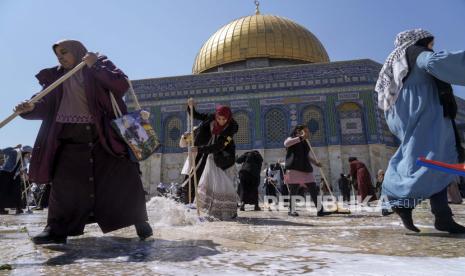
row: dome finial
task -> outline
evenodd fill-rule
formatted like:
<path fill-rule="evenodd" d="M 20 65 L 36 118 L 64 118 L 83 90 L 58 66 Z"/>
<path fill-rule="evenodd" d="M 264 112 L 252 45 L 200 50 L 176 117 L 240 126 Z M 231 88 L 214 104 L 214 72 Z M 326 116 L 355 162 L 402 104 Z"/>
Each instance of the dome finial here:
<path fill-rule="evenodd" d="M 258 15 L 260 14 L 259 7 L 260 4 L 258 0 L 255 0 L 254 2 L 256 6 L 255 14 Z"/>

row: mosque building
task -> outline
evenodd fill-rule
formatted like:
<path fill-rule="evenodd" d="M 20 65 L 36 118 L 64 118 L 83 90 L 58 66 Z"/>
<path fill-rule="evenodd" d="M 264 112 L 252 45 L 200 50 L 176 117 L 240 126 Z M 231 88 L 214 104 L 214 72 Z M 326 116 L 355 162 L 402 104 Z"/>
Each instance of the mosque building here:
<path fill-rule="evenodd" d="M 181 149 L 178 145 L 181 134 L 187 130 L 186 102 L 189 97 L 195 98 L 199 112 L 214 112 L 215 106 L 221 104 L 230 106 L 240 129 L 234 138 L 238 155 L 253 149 L 261 152 L 265 163 L 273 163 L 286 157 L 283 143 L 295 125 L 304 124 L 310 128 L 312 145 L 323 166 L 323 170 L 337 192 L 337 180 L 341 173 L 349 173 L 348 157 L 354 156 L 366 164 L 373 176 L 378 169 L 385 169 L 390 158 L 396 149 L 397 142 L 387 127 L 382 110 L 377 108 L 377 96 L 373 89 L 382 65 L 370 59 L 331 61 L 322 43 L 308 29 L 289 19 L 278 16 L 261 14 L 257 6 L 255 14 L 237 19 L 218 29 L 201 47 L 194 61 L 191 75 L 134 80 L 133 85 L 142 106 L 151 112 L 153 124 L 163 146 L 152 157 L 141 163 L 144 185 L 149 193 L 153 193 L 159 183 L 182 182 L 181 170 L 187 155 L 186 149 Z M 465 101 L 458 98 L 460 109 L 459 120 L 465 123 Z"/>

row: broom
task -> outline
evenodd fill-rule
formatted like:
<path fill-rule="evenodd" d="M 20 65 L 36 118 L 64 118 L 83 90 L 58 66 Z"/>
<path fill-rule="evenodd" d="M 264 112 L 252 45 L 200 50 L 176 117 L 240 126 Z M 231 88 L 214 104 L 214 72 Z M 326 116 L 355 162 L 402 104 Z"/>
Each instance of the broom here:
<path fill-rule="evenodd" d="M 319 167 L 320 173 L 323 178 L 325 186 L 326 186 L 332 198 L 336 198 L 332 192 L 331 188 L 330 188 L 325 174 L 322 168 L 323 167 Z M 340 207 L 336 200 L 336 210 L 331 213 L 338 214 L 349 214 L 351 213 L 349 209 L 344 208 Z M 315 159 L 315 161 L 321 164 L 318 159 L 308 139 L 304 140 L 306 141 Z"/>
<path fill-rule="evenodd" d="M 33 213 L 30 208 L 27 196 L 32 186 L 32 185 L 29 181 L 26 174 L 25 173 L 25 167 L 22 155 L 23 152 L 20 149 L 19 155 L 20 153 L 20 173 L 19 177 L 21 178 L 24 190 L 21 194 L 21 201 L 24 197 L 24 199 L 26 203 L 27 211 L 25 211 L 29 214 Z"/>
<path fill-rule="evenodd" d="M 193 172 L 194 184 L 195 198 L 198 216 L 200 217 L 200 211 L 198 197 L 198 189 L 197 184 L 198 186 L 197 179 L 197 174 L 195 158 L 193 158 L 192 150 L 191 150 L 194 145 L 194 129 L 193 125 L 194 121 L 193 112 L 193 105 L 189 106 L 190 114 L 189 113 L 190 120 L 189 124 L 191 140 L 191 144 L 188 149 L 190 164 L 192 164 Z M 189 200 L 191 196 L 191 183 L 189 180 Z M 190 181 L 190 177 L 189 175 L 189 179 Z"/>
<path fill-rule="evenodd" d="M 426 167 L 438 170 L 446 173 L 459 175 L 461 176 L 465 176 L 465 164 L 450 164 L 442 162 L 431 160 L 429 160 L 423 157 L 421 157 L 417 159 L 416 164 L 420 166 Z"/>

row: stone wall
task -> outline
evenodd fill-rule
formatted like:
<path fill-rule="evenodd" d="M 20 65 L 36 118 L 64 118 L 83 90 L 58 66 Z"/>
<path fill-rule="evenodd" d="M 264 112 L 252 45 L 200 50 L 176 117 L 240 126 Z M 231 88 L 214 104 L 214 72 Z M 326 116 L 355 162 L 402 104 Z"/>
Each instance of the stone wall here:
<path fill-rule="evenodd" d="M 322 169 L 327 179 L 333 186 L 334 191 L 338 194 L 338 189 L 337 185 L 340 173 L 348 174 L 350 172 L 349 167 L 348 158 L 352 156 L 356 157 L 361 161 L 365 163 L 370 172 L 374 181 L 378 169 L 386 170 L 390 158 L 398 148 L 391 147 L 381 144 L 369 144 L 367 145 L 336 145 L 324 147 L 315 147 L 314 150 L 317 157 L 323 165 Z M 147 160 L 141 162 L 142 177 L 145 190 L 150 194 L 154 194 L 157 186 L 160 182 L 167 183 L 181 183 L 183 179 L 181 172 L 182 167 L 187 156 L 187 153 L 168 153 L 166 154 L 155 154 Z M 257 149 L 263 157 L 264 161 L 262 171 L 265 169 L 265 163 L 269 164 L 274 163 L 280 160 L 284 161 L 286 152 L 283 147 L 278 149 Z M 321 175 L 320 170 L 315 167 L 314 170 L 315 179 L 319 182 Z M 239 156 L 247 150 L 239 150 L 235 153 Z"/>

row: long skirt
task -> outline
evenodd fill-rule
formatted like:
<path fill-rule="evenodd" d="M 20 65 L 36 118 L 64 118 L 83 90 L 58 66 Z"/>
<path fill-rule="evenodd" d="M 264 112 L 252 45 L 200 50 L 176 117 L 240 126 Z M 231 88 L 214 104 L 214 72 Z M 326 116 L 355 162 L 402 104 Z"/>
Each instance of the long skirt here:
<path fill-rule="evenodd" d="M 260 176 L 255 176 L 250 173 L 246 171 L 240 171 L 239 173 L 240 183 L 238 188 L 238 192 L 240 199 L 240 201 L 244 204 L 258 204 L 258 189 L 260 182 Z"/>
<path fill-rule="evenodd" d="M 111 155 L 103 148 L 99 142 L 83 144 L 65 143 L 61 145 L 56 158 L 49 202 L 48 224 L 54 234 L 70 236 L 83 234 L 85 224 L 89 222 L 96 222 L 104 233 L 133 225 L 148 220 L 143 187 L 140 177 L 138 164 L 124 158 L 118 158 Z"/>
<path fill-rule="evenodd" d="M 237 215 L 237 194 L 234 188 L 234 166 L 224 171 L 221 168 L 217 167 L 213 159 L 213 154 L 209 154 L 207 159 L 206 164 L 199 183 L 198 200 L 200 209 L 204 210 L 209 215 L 221 220 L 225 220 L 235 218 Z"/>
<path fill-rule="evenodd" d="M 377 198 L 374 189 L 373 185 L 372 187 L 370 176 L 367 170 L 363 168 L 357 170 L 358 195 L 360 196 L 362 201 L 364 201 L 367 196 L 371 196 L 372 197 L 368 200 L 371 201 L 376 200 Z"/>

